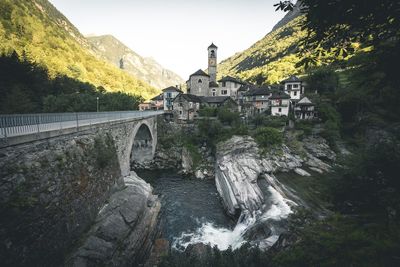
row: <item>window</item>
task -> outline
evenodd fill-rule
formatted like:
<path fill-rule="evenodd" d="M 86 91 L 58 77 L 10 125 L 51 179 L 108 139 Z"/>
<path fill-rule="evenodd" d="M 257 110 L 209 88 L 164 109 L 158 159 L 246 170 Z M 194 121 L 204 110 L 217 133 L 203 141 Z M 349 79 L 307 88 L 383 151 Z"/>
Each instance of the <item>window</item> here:
<path fill-rule="evenodd" d="M 193 107 L 193 103 L 191 102 L 189 102 L 189 108 L 192 108 Z"/>
<path fill-rule="evenodd" d="M 290 84 L 287 85 L 287 90 L 291 90 L 292 89 L 292 85 Z"/>
<path fill-rule="evenodd" d="M 227 95 L 228 91 L 226 90 L 221 90 L 221 95 Z"/>
<path fill-rule="evenodd" d="M 226 87 L 226 82 L 222 82 L 222 87 Z"/>
<path fill-rule="evenodd" d="M 282 112 L 282 108 L 280 108 L 279 107 L 278 112 Z"/>
<path fill-rule="evenodd" d="M 213 58 L 215 57 L 215 51 L 213 50 L 211 50 L 210 57 Z"/>
<path fill-rule="evenodd" d="M 168 92 L 167 94 L 167 98 L 171 98 L 172 96 L 171 92 Z"/>
<path fill-rule="evenodd" d="M 293 88 L 299 88 L 299 85 L 297 84 L 293 84 Z"/>
<path fill-rule="evenodd" d="M 199 78 L 198 83 L 202 83 L 202 80 L 200 79 Z"/>
<path fill-rule="evenodd" d="M 294 91 L 294 96 L 297 96 L 297 91 Z"/>
<path fill-rule="evenodd" d="M 180 109 L 179 114 L 182 115 L 183 111 L 181 110 Z"/>

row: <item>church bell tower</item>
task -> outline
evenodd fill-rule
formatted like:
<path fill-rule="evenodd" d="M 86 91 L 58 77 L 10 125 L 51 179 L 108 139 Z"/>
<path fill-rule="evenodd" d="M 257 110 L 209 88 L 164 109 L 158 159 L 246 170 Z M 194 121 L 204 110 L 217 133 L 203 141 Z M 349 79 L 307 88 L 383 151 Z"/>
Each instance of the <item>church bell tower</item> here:
<path fill-rule="evenodd" d="M 212 43 L 208 48 L 208 73 L 210 77 L 210 82 L 212 82 L 216 83 L 217 65 L 217 46 Z"/>

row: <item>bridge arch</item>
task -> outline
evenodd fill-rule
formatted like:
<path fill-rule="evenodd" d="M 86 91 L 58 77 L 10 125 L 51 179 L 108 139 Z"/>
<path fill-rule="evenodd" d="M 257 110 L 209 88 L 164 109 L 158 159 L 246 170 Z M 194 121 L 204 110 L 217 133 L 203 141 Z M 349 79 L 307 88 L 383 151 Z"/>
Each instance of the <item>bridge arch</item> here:
<path fill-rule="evenodd" d="M 132 146 L 130 156 L 130 163 L 137 163 L 141 164 L 152 160 L 154 156 L 156 143 L 156 139 L 153 135 L 152 127 L 151 127 L 145 122 L 141 122 L 143 123 L 138 124 L 134 132 Z"/>

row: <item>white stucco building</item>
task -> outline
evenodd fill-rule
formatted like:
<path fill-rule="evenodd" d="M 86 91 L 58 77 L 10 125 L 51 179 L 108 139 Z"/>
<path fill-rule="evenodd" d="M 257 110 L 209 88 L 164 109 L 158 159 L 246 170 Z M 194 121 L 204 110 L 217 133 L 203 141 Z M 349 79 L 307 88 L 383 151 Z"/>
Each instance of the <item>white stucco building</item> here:
<path fill-rule="evenodd" d="M 271 93 L 273 94 L 269 97 L 271 109 L 271 115 L 274 116 L 288 116 L 290 107 L 290 96 L 287 94 L 281 91 L 276 91 L 278 92 Z"/>

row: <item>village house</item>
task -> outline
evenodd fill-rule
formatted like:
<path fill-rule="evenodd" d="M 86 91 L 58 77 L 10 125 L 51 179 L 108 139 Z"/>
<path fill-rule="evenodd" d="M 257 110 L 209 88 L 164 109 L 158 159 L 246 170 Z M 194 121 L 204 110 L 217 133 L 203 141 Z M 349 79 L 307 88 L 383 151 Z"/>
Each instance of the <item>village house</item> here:
<path fill-rule="evenodd" d="M 198 116 L 198 113 L 201 106 L 202 101 L 201 97 L 191 94 L 180 94 L 174 99 L 173 104 L 174 116 L 177 120 L 184 121 L 191 121 Z"/>
<path fill-rule="evenodd" d="M 164 97 L 163 92 L 155 97 L 153 97 L 150 101 L 150 109 L 153 110 L 162 110 L 164 107 L 164 100 L 163 102 Z"/>
<path fill-rule="evenodd" d="M 296 102 L 300 100 L 302 94 L 304 94 L 303 82 L 297 77 L 296 76 L 292 76 L 280 82 L 283 84 L 284 88 L 284 92 L 289 95 L 292 102 Z"/>
<path fill-rule="evenodd" d="M 173 109 L 173 101 L 177 95 L 183 93 L 181 90 L 176 87 L 171 86 L 162 90 L 163 92 L 163 103 L 164 111 L 172 111 Z"/>
<path fill-rule="evenodd" d="M 230 76 L 226 76 L 219 80 L 219 89 L 217 95 L 218 96 L 229 96 L 236 100 L 238 99 L 238 95 L 237 93 L 241 86 L 245 85 L 245 83 L 244 82 L 240 80 Z"/>
<path fill-rule="evenodd" d="M 237 102 L 233 100 L 230 96 L 211 96 L 209 97 L 202 97 L 203 104 L 206 106 L 212 107 L 215 108 L 225 107 L 233 111 L 238 111 L 238 106 Z"/>
<path fill-rule="evenodd" d="M 271 115 L 274 116 L 288 116 L 289 112 L 290 104 L 290 96 L 284 92 L 280 91 L 276 91 L 272 93 L 273 94 L 269 97 L 271 109 Z"/>
<path fill-rule="evenodd" d="M 271 94 L 270 89 L 268 86 L 263 86 L 259 87 L 253 86 L 245 93 L 245 103 L 251 104 L 253 106 L 253 110 L 252 115 L 261 113 L 265 112 L 270 109 L 269 108 L 269 98 Z"/>
<path fill-rule="evenodd" d="M 316 119 L 317 117 L 317 113 L 315 109 L 315 105 L 306 97 L 304 97 L 298 102 L 296 104 L 294 108 L 294 115 L 296 119 L 305 120 L 309 120 Z"/>
<path fill-rule="evenodd" d="M 149 102 L 143 102 L 145 103 L 140 103 L 139 106 L 139 110 L 142 111 L 151 110 L 151 103 Z"/>

